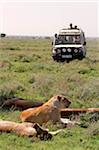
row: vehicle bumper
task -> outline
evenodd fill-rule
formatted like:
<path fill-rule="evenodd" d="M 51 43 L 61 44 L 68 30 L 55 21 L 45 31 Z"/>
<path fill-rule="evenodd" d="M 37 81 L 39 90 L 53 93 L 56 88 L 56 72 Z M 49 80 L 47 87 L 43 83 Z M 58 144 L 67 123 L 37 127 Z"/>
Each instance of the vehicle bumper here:
<path fill-rule="evenodd" d="M 59 54 L 55 53 L 57 54 L 52 54 L 53 59 L 58 61 L 65 60 L 70 60 L 75 59 L 84 58 L 83 52 L 79 52 L 79 53 L 65 54 Z"/>

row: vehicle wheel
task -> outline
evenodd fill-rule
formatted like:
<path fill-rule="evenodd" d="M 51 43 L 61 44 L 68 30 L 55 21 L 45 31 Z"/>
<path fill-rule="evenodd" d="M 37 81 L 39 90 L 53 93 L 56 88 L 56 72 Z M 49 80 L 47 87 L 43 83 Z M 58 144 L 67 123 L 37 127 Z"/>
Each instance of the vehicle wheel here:
<path fill-rule="evenodd" d="M 54 61 L 60 62 L 58 61 L 60 60 L 54 57 L 52 57 Z"/>
<path fill-rule="evenodd" d="M 56 62 L 60 62 L 60 60 L 59 59 L 55 59 Z"/>
<path fill-rule="evenodd" d="M 69 61 L 71 60 L 66 60 L 67 63 L 71 62 Z"/>
<path fill-rule="evenodd" d="M 84 60 L 82 59 L 86 56 L 83 55 L 81 57 L 80 55 L 78 59 L 80 60 Z"/>
<path fill-rule="evenodd" d="M 78 60 L 82 60 L 83 58 L 84 57 L 79 57 Z"/>

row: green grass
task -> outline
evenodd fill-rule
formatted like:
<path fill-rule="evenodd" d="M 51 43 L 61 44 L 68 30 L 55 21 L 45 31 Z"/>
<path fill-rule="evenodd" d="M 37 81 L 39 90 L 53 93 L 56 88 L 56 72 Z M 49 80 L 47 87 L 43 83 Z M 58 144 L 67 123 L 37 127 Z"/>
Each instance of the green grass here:
<path fill-rule="evenodd" d="M 80 128 L 74 128 L 72 129 L 68 129 L 63 133 L 60 134 L 56 136 L 50 141 L 45 141 L 47 142 L 41 141 L 40 141 L 36 139 L 33 142 L 33 139 L 30 139 L 26 137 L 18 137 L 17 135 L 13 134 L 8 134 L 4 133 L 0 135 L 0 149 L 5 150 L 5 149 L 10 150 L 10 149 L 17 150 L 21 150 L 19 149 L 26 150 L 28 149 L 33 150 L 47 150 L 45 149 L 54 150 L 52 149 L 59 150 L 94 150 L 98 150 L 99 140 L 99 136 L 95 136 L 89 137 L 86 135 L 85 131 L 84 131 Z"/>
<path fill-rule="evenodd" d="M 87 57 L 81 61 L 77 60 L 72 61 L 69 63 L 58 63 L 53 61 L 51 57 L 51 40 L 45 39 L 36 40 L 28 39 L 27 40 L 21 39 L 10 39 L 4 38 L 6 39 L 0 39 L 0 97 L 1 99 L 0 104 L 4 101 L 3 97 L 11 97 L 15 96 L 29 99 L 46 101 L 52 96 L 56 94 L 63 94 L 72 101 L 71 107 L 78 107 L 82 108 L 87 107 L 99 107 L 99 40 L 91 39 L 87 39 Z M 92 135 L 95 127 L 91 121 L 87 129 L 82 128 L 77 126 L 77 127 L 70 129 L 65 129 L 65 132 L 60 134 L 56 136 L 50 141 L 45 142 L 36 140 L 32 143 L 30 138 L 24 137 L 19 137 L 14 134 L 6 134 L 4 133 L 0 135 L 0 150 L 11 150 L 9 149 L 17 150 L 21 150 L 19 149 L 25 150 L 29 149 L 38 150 L 49 150 L 53 149 L 66 150 L 98 150 L 99 140 L 99 135 Z M 20 122 L 19 116 L 20 112 L 18 111 L 4 111 L 0 110 L 0 119 L 9 120 L 13 121 Z M 55 128 L 52 125 L 51 129 Z M 88 135 L 85 133 L 89 133 Z"/>

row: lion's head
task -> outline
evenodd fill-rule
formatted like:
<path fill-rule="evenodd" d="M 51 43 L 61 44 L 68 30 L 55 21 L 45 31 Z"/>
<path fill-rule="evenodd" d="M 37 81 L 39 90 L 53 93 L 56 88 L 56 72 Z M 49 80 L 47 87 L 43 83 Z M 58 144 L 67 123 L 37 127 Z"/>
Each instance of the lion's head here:
<path fill-rule="evenodd" d="M 57 96 L 53 96 L 50 100 L 51 104 L 52 102 L 53 107 L 61 109 L 68 108 L 71 103 L 65 96 L 61 95 L 55 95 Z"/>

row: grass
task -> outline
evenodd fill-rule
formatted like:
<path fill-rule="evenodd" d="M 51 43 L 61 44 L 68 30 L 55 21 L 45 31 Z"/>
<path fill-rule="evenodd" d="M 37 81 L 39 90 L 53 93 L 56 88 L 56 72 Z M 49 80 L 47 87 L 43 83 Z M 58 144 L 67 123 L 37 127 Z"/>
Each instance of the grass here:
<path fill-rule="evenodd" d="M 53 61 L 51 57 L 51 39 L 42 39 L 38 40 L 30 39 L 11 39 L 5 38 L 0 40 L 0 104 L 2 104 L 4 100 L 4 97 L 11 97 L 15 96 L 30 99 L 37 100 L 41 100 L 45 102 L 52 96 L 56 94 L 63 94 L 72 101 L 71 107 L 78 107 L 82 108 L 87 107 L 99 107 L 99 39 L 87 39 L 87 57 L 81 61 L 77 60 L 72 61 L 69 63 L 58 63 Z M 98 127 L 99 121 L 96 121 L 96 127 L 93 121 L 90 122 L 87 118 L 88 121 L 87 128 L 84 128 L 76 126 L 75 128 L 65 129 L 64 132 L 56 136 L 50 141 L 45 142 L 37 140 L 31 142 L 32 139 L 25 137 L 19 137 L 14 134 L 8 134 L 4 133 L 0 134 L 0 150 L 11 150 L 9 149 L 17 150 L 21 150 L 19 149 L 25 150 L 29 149 L 38 150 L 47 150 L 51 149 L 66 150 L 98 150 L 99 140 Z M 9 120 L 13 121 L 20 122 L 19 116 L 20 112 L 18 111 L 6 111 L 0 110 L 0 119 Z M 49 126 L 50 129 L 57 129 L 57 127 Z M 82 120 L 82 123 L 85 123 L 85 120 Z M 96 132 L 98 134 L 92 134 Z"/>

